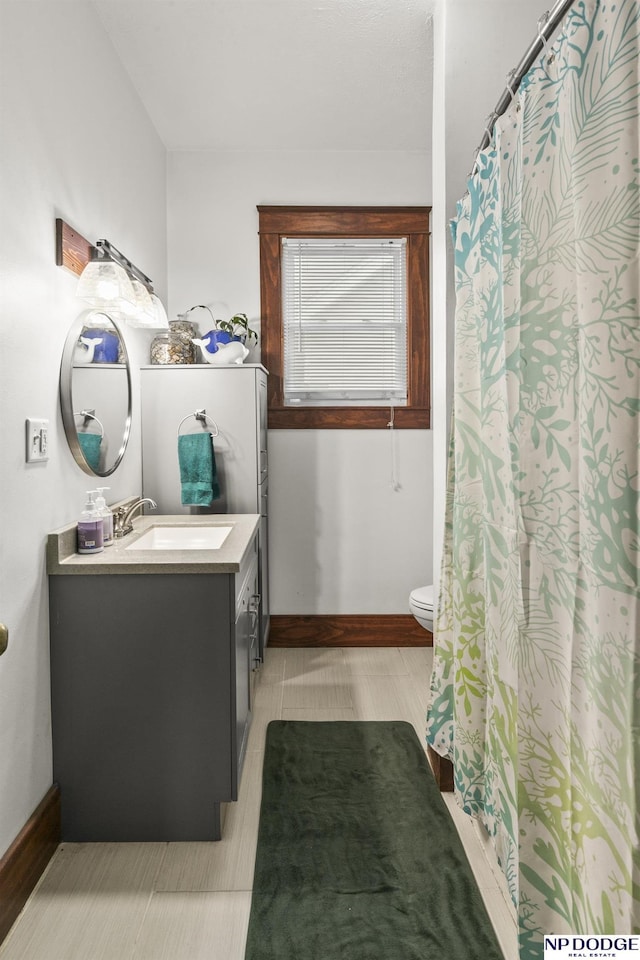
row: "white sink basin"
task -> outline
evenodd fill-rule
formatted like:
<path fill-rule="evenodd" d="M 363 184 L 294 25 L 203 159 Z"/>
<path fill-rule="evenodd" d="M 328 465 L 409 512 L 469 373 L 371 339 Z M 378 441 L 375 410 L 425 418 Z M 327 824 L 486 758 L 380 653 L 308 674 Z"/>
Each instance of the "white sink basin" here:
<path fill-rule="evenodd" d="M 154 525 L 141 536 L 124 549 L 131 550 L 205 550 L 218 549 L 222 546 L 232 529 L 232 525 L 220 525 L 200 526 L 194 525 L 172 526 Z"/>

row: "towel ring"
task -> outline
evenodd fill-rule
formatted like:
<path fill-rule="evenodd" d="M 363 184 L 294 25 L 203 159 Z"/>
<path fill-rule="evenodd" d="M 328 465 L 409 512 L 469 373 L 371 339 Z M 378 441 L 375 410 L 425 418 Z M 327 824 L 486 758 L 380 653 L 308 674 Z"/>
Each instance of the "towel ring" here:
<path fill-rule="evenodd" d="M 96 417 L 94 413 L 88 410 L 82 410 L 82 411 L 74 413 L 74 417 L 84 417 L 84 422 L 83 426 L 87 428 L 88 422 L 90 419 L 94 420 L 100 429 L 100 434 L 101 438 L 104 438 L 104 427 L 101 421 Z"/>
<path fill-rule="evenodd" d="M 207 426 L 207 422 L 210 422 L 215 431 L 214 433 L 212 430 L 212 436 L 216 438 L 219 434 L 219 429 L 215 421 L 206 414 L 206 409 L 197 410 L 192 414 L 185 416 L 180 422 L 178 426 L 177 433 L 178 437 L 180 434 L 180 429 L 183 423 L 192 417 L 203 424 L 203 428 Z"/>

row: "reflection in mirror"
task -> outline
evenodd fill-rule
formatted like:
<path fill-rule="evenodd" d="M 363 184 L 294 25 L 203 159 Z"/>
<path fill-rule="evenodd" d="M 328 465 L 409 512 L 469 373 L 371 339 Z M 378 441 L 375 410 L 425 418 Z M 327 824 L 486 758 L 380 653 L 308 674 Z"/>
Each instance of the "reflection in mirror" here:
<path fill-rule="evenodd" d="M 131 381 L 129 363 L 124 340 L 113 317 L 95 309 L 82 312 L 72 325 L 67 337 L 63 353 L 60 376 L 60 397 L 63 423 L 68 443 L 75 460 L 84 472 L 93 476 L 105 477 L 114 472 L 123 457 L 129 436 L 131 423 Z"/>

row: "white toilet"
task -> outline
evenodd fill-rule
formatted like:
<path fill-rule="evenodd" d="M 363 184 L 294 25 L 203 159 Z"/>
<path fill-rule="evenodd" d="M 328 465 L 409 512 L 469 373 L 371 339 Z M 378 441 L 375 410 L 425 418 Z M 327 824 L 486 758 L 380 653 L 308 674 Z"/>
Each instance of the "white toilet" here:
<path fill-rule="evenodd" d="M 433 621 L 434 617 L 433 606 L 433 585 L 429 585 L 414 589 L 411 593 L 409 601 L 410 611 L 417 621 L 428 631 L 433 632 Z"/>

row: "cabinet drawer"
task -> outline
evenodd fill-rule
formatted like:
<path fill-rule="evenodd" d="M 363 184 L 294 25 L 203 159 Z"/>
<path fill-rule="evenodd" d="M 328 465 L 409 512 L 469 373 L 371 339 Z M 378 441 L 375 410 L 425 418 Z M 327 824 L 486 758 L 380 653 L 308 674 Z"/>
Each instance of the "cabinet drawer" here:
<path fill-rule="evenodd" d="M 251 604 L 251 598 L 255 591 L 255 578 L 251 576 L 247 576 L 245 579 L 242 587 L 238 593 L 236 600 L 236 623 L 239 617 L 249 609 Z"/>
<path fill-rule="evenodd" d="M 235 578 L 235 586 L 236 618 L 242 607 L 243 596 L 246 592 L 247 584 L 250 584 L 249 594 L 255 591 L 255 582 L 257 575 L 258 545 L 256 536 L 253 540 L 244 558 L 240 569 Z"/>

